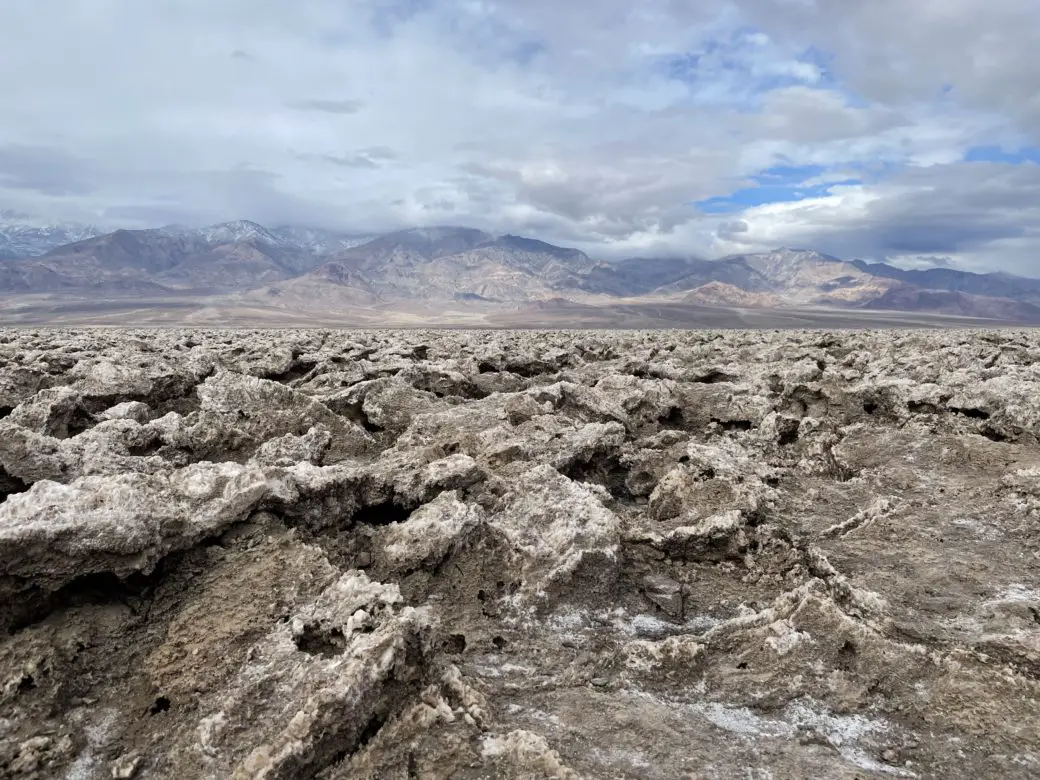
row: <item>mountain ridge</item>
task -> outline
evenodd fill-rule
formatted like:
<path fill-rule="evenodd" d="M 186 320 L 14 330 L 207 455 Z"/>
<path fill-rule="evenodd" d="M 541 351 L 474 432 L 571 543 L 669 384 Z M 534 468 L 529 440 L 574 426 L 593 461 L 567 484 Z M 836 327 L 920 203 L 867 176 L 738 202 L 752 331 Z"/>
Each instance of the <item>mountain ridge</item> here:
<path fill-rule="evenodd" d="M 369 237 L 287 226 L 271 229 L 247 219 L 199 228 L 177 226 L 91 235 L 51 248 L 41 255 L 0 262 L 0 295 L 11 296 L 40 294 L 134 296 L 217 295 L 298 312 L 319 306 L 325 311 L 390 304 L 514 306 L 559 299 L 582 305 L 621 300 L 646 300 L 746 308 L 815 307 L 945 313 L 1013 322 L 1040 322 L 1040 281 L 1003 274 L 979 274 L 949 269 L 906 271 L 887 264 L 842 259 L 808 249 L 779 249 L 706 260 L 690 257 L 629 258 L 614 262 L 599 261 L 577 249 L 558 246 L 533 238 L 453 226 L 413 228 Z"/>
<path fill-rule="evenodd" d="M 8 210 L 0 210 L 0 261 L 41 255 L 59 246 L 102 235 L 103 231 L 95 226 L 64 222 L 47 223 L 22 213 Z"/>

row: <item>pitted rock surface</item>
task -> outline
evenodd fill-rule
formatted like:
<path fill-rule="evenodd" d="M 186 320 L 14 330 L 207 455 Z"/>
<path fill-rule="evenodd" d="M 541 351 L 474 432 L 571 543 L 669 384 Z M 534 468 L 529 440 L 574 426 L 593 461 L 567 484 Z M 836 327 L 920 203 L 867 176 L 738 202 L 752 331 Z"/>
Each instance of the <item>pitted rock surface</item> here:
<path fill-rule="evenodd" d="M 1037 777 L 1040 766 L 1040 335 L 1030 331 L 753 332 L 129 331 L 0 330 L 0 776 L 15 778 L 698 778 Z"/>

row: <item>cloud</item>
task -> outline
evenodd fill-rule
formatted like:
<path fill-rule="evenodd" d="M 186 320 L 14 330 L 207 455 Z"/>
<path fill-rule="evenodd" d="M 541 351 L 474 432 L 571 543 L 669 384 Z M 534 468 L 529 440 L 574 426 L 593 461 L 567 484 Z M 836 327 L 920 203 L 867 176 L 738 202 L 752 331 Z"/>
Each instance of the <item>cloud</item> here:
<path fill-rule="evenodd" d="M 743 220 L 734 220 L 720 223 L 715 234 L 722 240 L 738 240 L 744 234 L 748 233 L 750 228 L 748 223 Z"/>
<path fill-rule="evenodd" d="M 286 105 L 290 108 L 302 111 L 313 111 L 334 114 L 354 114 L 360 111 L 364 105 L 363 101 L 345 99 L 341 100 L 314 99 L 291 101 Z"/>
<path fill-rule="evenodd" d="M 93 190 L 89 168 L 84 162 L 58 148 L 25 144 L 10 144 L 0 146 L 0 186 L 17 191 L 57 197 L 89 195 Z"/>
<path fill-rule="evenodd" d="M 383 166 L 382 158 L 374 157 L 364 152 L 359 153 L 342 155 L 330 154 L 315 155 L 311 154 L 302 154 L 297 158 L 303 161 L 325 163 L 345 168 L 376 170 Z"/>
<path fill-rule="evenodd" d="M 0 120 L 0 207 L 128 227 L 241 218 L 366 231 L 448 222 L 566 242 L 603 257 L 654 252 L 712 254 L 792 243 L 855 257 L 944 257 L 976 268 L 1025 270 L 1040 249 L 1031 181 L 1040 147 L 1040 74 L 1033 64 L 1040 42 L 1034 0 L 881 0 L 853 5 L 843 0 L 706 0 L 698 3 L 553 0 L 355 0 L 305 0 L 289 5 L 268 0 L 155 0 L 40 0 L 0 5 L 0 72 L 9 73 Z"/>
<path fill-rule="evenodd" d="M 973 270 L 992 270 L 994 254 L 1000 255 L 1002 268 L 1026 274 L 1036 274 L 1036 243 L 1040 238 L 1040 166 L 964 162 L 908 170 L 876 184 L 834 187 L 827 195 L 794 202 L 765 204 L 746 210 L 741 217 L 749 228 L 739 235 L 720 229 L 715 232 L 719 248 L 725 251 L 752 251 L 780 245 L 813 246 L 838 256 L 917 262 L 921 255 L 943 254 L 948 262 Z"/>

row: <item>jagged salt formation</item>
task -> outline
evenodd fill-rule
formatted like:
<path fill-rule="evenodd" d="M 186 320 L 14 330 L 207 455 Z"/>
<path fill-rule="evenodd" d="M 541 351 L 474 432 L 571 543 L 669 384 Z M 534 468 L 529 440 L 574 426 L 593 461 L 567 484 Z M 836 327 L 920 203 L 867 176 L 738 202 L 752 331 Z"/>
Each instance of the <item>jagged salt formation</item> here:
<path fill-rule="evenodd" d="M 1040 448 L 1040 340 L 1033 332 L 527 333 L 522 332 L 100 331 L 0 331 L 0 776 L 21 778 L 712 777 L 1037 776 L 1040 687 Z"/>

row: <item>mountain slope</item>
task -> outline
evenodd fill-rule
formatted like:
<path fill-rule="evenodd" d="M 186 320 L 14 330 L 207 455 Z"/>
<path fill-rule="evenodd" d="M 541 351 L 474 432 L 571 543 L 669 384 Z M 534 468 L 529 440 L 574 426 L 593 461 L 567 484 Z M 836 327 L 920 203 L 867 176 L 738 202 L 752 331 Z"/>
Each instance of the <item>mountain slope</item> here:
<path fill-rule="evenodd" d="M 126 294 L 157 290 L 204 291 L 239 290 L 294 277 L 311 269 L 321 261 L 309 253 L 282 241 L 255 223 L 239 222 L 198 230 L 167 228 L 148 230 L 122 230 L 56 248 L 42 256 L 3 263 L 0 275 L 0 292 L 42 292 L 76 289 L 109 289 Z"/>
<path fill-rule="evenodd" d="M 1005 298 L 1040 305 L 1040 279 L 1032 279 L 1001 273 L 981 274 L 946 268 L 939 268 L 904 270 L 882 263 L 867 263 L 861 260 L 851 262 L 860 270 L 877 277 L 893 279 L 922 289 L 937 290 Z"/>
<path fill-rule="evenodd" d="M 368 242 L 374 239 L 376 235 L 359 235 L 299 226 L 279 226 L 269 232 L 286 245 L 295 247 L 317 257 L 325 257 Z"/>
<path fill-rule="evenodd" d="M 801 305 L 845 303 L 846 305 L 878 296 L 893 286 L 893 282 L 878 278 L 857 268 L 852 264 L 814 251 L 779 249 L 765 253 L 730 256 L 698 267 L 690 274 L 659 288 L 659 292 L 683 292 L 701 287 L 712 282 L 719 282 L 752 293 L 781 294 L 787 303 Z"/>
<path fill-rule="evenodd" d="M 436 227 L 395 232 L 337 254 L 307 276 L 329 278 L 330 273 L 353 285 L 361 280 L 381 300 L 407 299 L 424 300 L 465 300 L 467 296 L 494 301 L 521 301 L 550 297 L 555 290 L 580 289 L 581 278 L 598 264 L 579 250 L 561 248 L 539 241 L 513 236 L 497 237 L 471 228 Z M 298 282 L 287 286 L 298 289 Z"/>
<path fill-rule="evenodd" d="M 691 303 L 743 307 L 818 306 L 928 312 L 1020 322 L 1040 322 L 1040 280 L 1022 279 L 1000 274 L 983 275 L 946 269 L 906 272 L 888 265 L 845 261 L 815 251 L 780 249 L 769 252 L 731 256 L 715 261 L 641 261 L 653 269 L 682 275 L 657 287 L 652 292 Z M 619 266 L 616 278 L 632 279 L 638 286 L 638 261 L 630 260 Z"/>
<path fill-rule="evenodd" d="M 682 279 L 700 273 L 704 279 L 710 279 L 712 270 L 717 268 L 717 262 L 683 257 L 665 257 L 661 258 L 629 258 L 616 262 L 598 264 L 585 275 L 583 290 L 624 297 L 644 295 Z"/>
<path fill-rule="evenodd" d="M 96 227 L 71 223 L 59 223 L 49 224 L 20 213 L 11 211 L 0 211 L 0 260 L 33 257 L 42 255 L 60 246 L 101 235 L 101 231 Z"/>
<path fill-rule="evenodd" d="M 1004 297 L 983 296 L 956 291 L 921 289 L 903 285 L 892 289 L 883 295 L 864 303 L 863 308 L 877 310 L 922 311 L 951 315 L 976 317 L 1022 323 L 1040 323 L 1040 306 Z"/>

